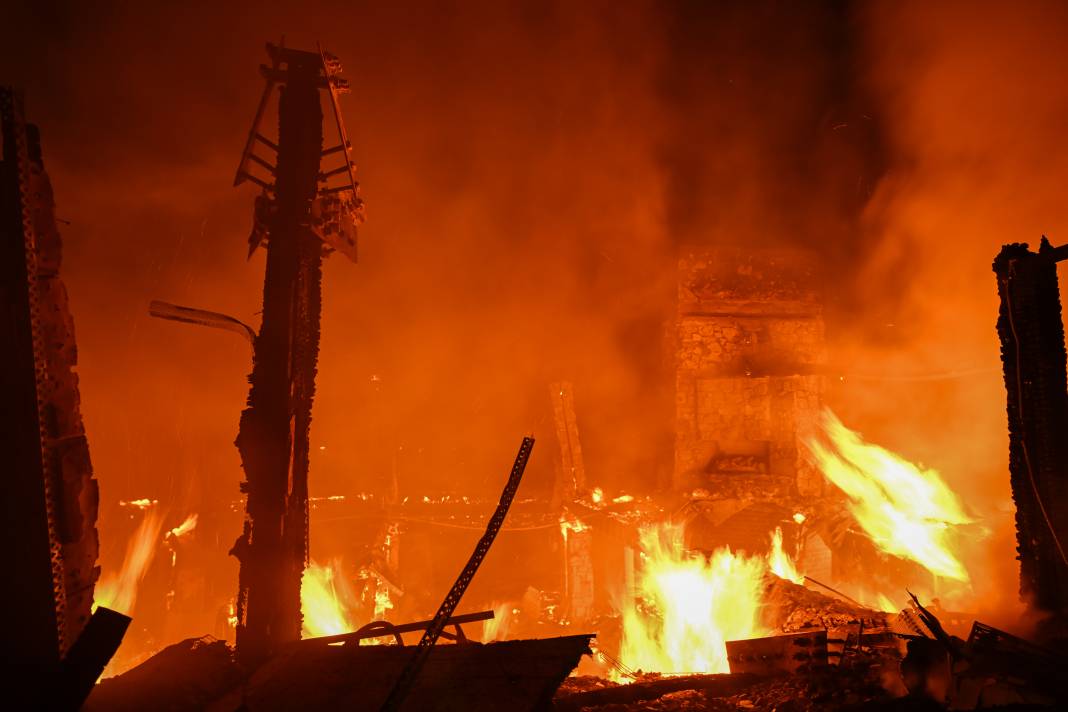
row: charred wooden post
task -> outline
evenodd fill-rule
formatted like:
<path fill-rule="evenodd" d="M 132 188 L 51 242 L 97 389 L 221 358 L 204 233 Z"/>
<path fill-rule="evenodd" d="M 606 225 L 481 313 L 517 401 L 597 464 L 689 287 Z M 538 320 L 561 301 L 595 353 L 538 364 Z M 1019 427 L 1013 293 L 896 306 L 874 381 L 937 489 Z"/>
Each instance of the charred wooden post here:
<path fill-rule="evenodd" d="M 1001 299 L 998 326 L 1005 380 L 1010 441 L 1010 476 L 1016 511 L 1018 557 L 1021 563 L 1021 595 L 1039 610 L 1064 614 L 1068 609 L 1068 559 L 1064 550 L 1068 543 L 1068 391 L 1065 347 L 1056 263 L 1066 256 L 1064 247 L 1054 249 L 1044 237 L 1037 253 L 1029 250 L 1026 244 L 1005 245 L 993 263 Z"/>
<path fill-rule="evenodd" d="M 337 59 L 319 52 L 299 51 L 268 44 L 271 67 L 261 66 L 267 85 L 241 159 L 235 184 L 249 181 L 261 186 L 264 193 L 258 197 L 249 252 L 266 242 L 267 255 L 262 324 L 256 339 L 247 409 L 242 413 L 236 442 L 247 478 L 242 487 L 247 496 L 245 526 L 232 551 L 241 563 L 237 607 L 237 652 L 242 663 L 257 664 L 287 643 L 300 639 L 301 626 L 300 589 L 308 551 L 308 475 L 309 435 L 319 343 L 322 256 L 331 248 L 355 257 L 354 226 L 363 218 L 347 142 L 337 109 L 336 94 L 346 88 Z M 320 93 L 327 89 L 337 122 L 340 145 L 324 150 Z M 259 134 L 259 125 L 274 86 L 280 86 L 277 143 Z M 320 167 L 323 155 L 340 154 L 345 165 L 325 173 Z M 277 153 L 273 166 L 253 151 L 260 144 Z M 348 178 L 342 186 L 327 188 L 328 177 L 343 174 Z M 270 178 L 258 178 L 250 171 L 252 163 L 265 167 Z"/>
<path fill-rule="evenodd" d="M 560 454 L 560 459 L 557 465 L 558 469 L 553 495 L 553 504 L 555 508 L 572 500 L 586 490 L 585 472 L 574 401 L 573 384 L 567 381 L 550 383 L 549 392 L 553 408 L 554 422 Z"/>
<path fill-rule="evenodd" d="M 56 225 L 52 187 L 44 169 L 38 130 L 25 122 L 21 94 L 0 86 L 0 344 L 0 400 L 0 447 L 4 464 L 0 541 L 5 541 L 5 585 L 0 588 L 0 607 L 9 612 L 1 661 L 7 703 L 14 704 L 24 690 L 39 705 L 42 694 L 54 689 L 60 661 L 89 620 L 97 569 L 98 544 L 96 527 L 98 496 L 80 412 L 73 323 L 68 309 L 66 290 L 59 276 L 61 241 Z"/>

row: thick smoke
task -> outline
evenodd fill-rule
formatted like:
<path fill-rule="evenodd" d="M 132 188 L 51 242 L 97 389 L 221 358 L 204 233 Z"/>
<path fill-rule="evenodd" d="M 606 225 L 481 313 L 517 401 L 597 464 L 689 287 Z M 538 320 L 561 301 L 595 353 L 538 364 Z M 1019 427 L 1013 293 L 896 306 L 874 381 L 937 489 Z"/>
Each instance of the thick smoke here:
<path fill-rule="evenodd" d="M 866 51 L 862 69 L 872 94 L 878 96 L 890 164 L 863 216 L 861 238 L 873 245 L 857 276 L 860 303 L 867 306 L 867 329 L 842 330 L 838 352 L 847 371 L 919 376 L 908 380 L 860 381 L 847 377 L 837 390 L 848 414 L 870 427 L 870 435 L 941 470 L 993 534 L 974 551 L 975 586 L 982 606 L 1005 608 L 1014 605 L 1017 587 L 1011 500 L 1008 483 L 1005 402 L 996 335 L 997 295 L 990 264 L 1002 243 L 1028 242 L 1035 248 L 1042 233 L 1061 243 L 1068 218 L 1061 189 L 1068 162 L 1061 135 L 1068 96 L 1063 84 L 1068 52 L 1059 39 L 1068 23 L 1065 6 L 1055 3 L 915 3 L 883 3 L 862 13 Z"/>
<path fill-rule="evenodd" d="M 526 487 L 531 496 L 549 491 L 554 456 L 548 382 L 573 380 L 591 481 L 616 489 L 653 489 L 671 468 L 672 380 L 664 334 L 673 309 L 674 248 L 681 243 L 806 246 L 824 258 L 833 367 L 846 376 L 828 394 L 846 422 L 874 440 L 941 469 L 978 514 L 1008 523 L 1005 420 L 994 330 L 996 294 L 989 264 L 1000 243 L 1057 236 L 1067 216 L 1057 191 L 1068 160 L 1058 140 L 1067 96 L 1060 81 L 1068 57 L 1058 36 L 1068 19 L 1060 6 L 803 3 L 521 3 L 112 4 L 17 7 L 0 43 L 4 79 L 27 88 L 30 117 L 40 124 L 66 242 L 65 275 L 78 328 L 85 417 L 104 502 L 102 541 L 121 557 L 117 500 L 147 497 L 167 502 L 176 517 L 198 510 L 204 531 L 238 499 L 239 461 L 232 445 L 250 366 L 248 346 L 232 336 L 149 319 L 146 304 L 155 298 L 222 311 L 257 325 L 264 256 L 244 261 L 253 193 L 229 185 L 262 84 L 256 72 L 266 39 L 309 48 L 317 40 L 341 58 L 354 90 L 342 103 L 369 209 L 358 266 L 331 256 L 325 273 L 323 341 L 313 432 L 312 494 L 352 493 L 381 487 L 395 470 L 403 491 L 494 497 L 522 434 L 541 436 Z M 1014 591 L 1011 542 L 1003 535 L 996 550 L 1005 591 Z M 225 535 L 212 564 L 222 590 L 234 587 Z"/>

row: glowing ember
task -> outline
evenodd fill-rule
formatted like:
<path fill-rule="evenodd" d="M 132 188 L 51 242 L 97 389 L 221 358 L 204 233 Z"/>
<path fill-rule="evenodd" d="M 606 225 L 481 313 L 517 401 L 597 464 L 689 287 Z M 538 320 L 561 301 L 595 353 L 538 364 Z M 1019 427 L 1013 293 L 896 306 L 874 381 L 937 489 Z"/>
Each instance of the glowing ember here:
<path fill-rule="evenodd" d="M 782 546 L 783 536 L 780 526 L 776 528 L 771 538 L 772 546 L 767 558 L 768 567 L 776 576 L 799 585 L 804 585 L 804 576 L 799 573 L 791 557 L 785 553 Z"/>
<path fill-rule="evenodd" d="M 335 561 L 328 566 L 322 566 L 311 561 L 305 570 L 301 588 L 301 599 L 303 618 L 302 637 L 316 637 L 340 634 L 350 632 L 356 628 L 350 622 L 344 607 L 338 596 L 338 582 L 342 577 L 339 562 Z"/>
<path fill-rule="evenodd" d="M 122 507 L 132 507 L 140 509 L 146 509 L 158 504 L 158 500 L 152 500 L 145 498 L 128 501 L 120 501 L 119 504 Z"/>
<path fill-rule="evenodd" d="M 960 501 L 935 470 L 919 467 L 879 446 L 865 442 L 859 435 L 845 427 L 831 411 L 825 409 L 820 420 L 825 440 L 811 436 L 805 442 L 825 476 L 849 496 L 851 512 L 868 535 L 884 552 L 919 563 L 934 574 L 965 582 L 969 580 L 968 572 L 951 547 L 949 537 L 953 527 L 969 523 Z"/>
<path fill-rule="evenodd" d="M 603 502 L 604 496 L 602 488 L 598 487 L 594 487 L 590 494 L 591 500 L 594 504 L 600 504 Z"/>
<path fill-rule="evenodd" d="M 685 551 L 682 526 L 662 525 L 642 530 L 640 534 L 643 562 L 637 589 L 649 610 L 633 605 L 623 610 L 623 633 L 620 660 L 627 668 L 666 673 L 729 673 L 725 644 L 729 640 L 757 637 L 766 634 L 759 621 L 764 561 L 735 554 L 726 548 L 716 550 L 710 558 Z"/>
<path fill-rule="evenodd" d="M 94 594 L 94 606 L 101 606 L 131 615 L 136 601 L 139 585 L 155 555 L 161 528 L 161 518 L 157 512 L 149 511 L 144 517 L 134 535 L 128 543 L 122 567 L 119 574 L 102 577 L 96 586 Z"/>

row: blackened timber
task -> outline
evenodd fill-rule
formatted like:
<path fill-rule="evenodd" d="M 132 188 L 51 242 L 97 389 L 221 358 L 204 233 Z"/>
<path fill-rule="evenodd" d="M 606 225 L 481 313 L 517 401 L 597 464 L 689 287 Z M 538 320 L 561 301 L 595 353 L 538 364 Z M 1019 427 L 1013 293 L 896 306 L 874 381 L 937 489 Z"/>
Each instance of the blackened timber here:
<path fill-rule="evenodd" d="M 59 673 L 61 704 L 62 709 L 79 710 L 122 641 L 132 618 L 102 606 L 97 608 L 62 662 Z"/>
<path fill-rule="evenodd" d="M 98 496 L 81 415 L 73 324 L 60 271 L 62 245 L 55 215 L 52 187 L 44 166 L 39 133 L 34 125 L 25 123 L 21 94 L 0 86 L 0 304 L 0 457 L 4 463 L 0 539 L 5 543 L 4 568 L 6 585 L 0 587 L 0 606 L 9 613 L 5 625 L 5 643 L 0 661 L 7 704 L 16 709 L 28 694 L 34 707 L 43 705 L 41 695 L 57 692 L 58 664 L 89 621 L 97 568 L 98 542 L 96 528 Z"/>
<path fill-rule="evenodd" d="M 998 326 L 1007 398 L 1007 409 L 1010 443 L 1009 463 L 1012 491 L 1016 506 L 1017 549 L 1021 567 L 1021 595 L 1040 611 L 1068 613 L 1068 560 L 1064 554 L 1068 541 L 1068 378 L 1056 263 L 1062 253 L 1044 238 L 1037 253 L 1029 250 L 1026 244 L 1005 245 L 993 263 L 1000 299 Z"/>
<path fill-rule="evenodd" d="M 317 54 L 275 48 L 272 55 L 286 65 L 280 77 L 279 130 L 274 207 L 269 223 L 262 326 L 256 340 L 248 406 L 242 414 L 236 443 L 246 475 L 247 510 L 244 530 L 233 551 L 241 563 L 237 612 L 237 655 L 242 662 L 256 665 L 282 645 L 299 639 L 301 629 L 300 588 L 307 557 L 308 533 L 307 491 L 309 434 L 319 342 L 320 298 L 322 246 L 309 227 L 312 202 L 316 197 L 323 137 L 319 95 L 321 62 Z"/>
<path fill-rule="evenodd" d="M 31 684 L 54 672 L 60 657 L 62 607 L 57 538 L 49 499 L 39 394 L 44 374 L 37 358 L 41 343 L 37 322 L 36 262 L 28 193 L 30 167 L 21 99 L 10 89 L 0 88 L 0 132 L 3 142 L 0 182 L 0 302 L 3 308 L 0 359 L 0 396 L 5 402 L 0 423 L 0 446 L 5 467 L 3 509 L 0 513 L 0 540 L 18 544 L 5 547 L 5 579 L 19 584 L 1 586 L 0 602 L 4 610 L 18 612 L 5 627 L 4 655 L 0 665 L 10 684 L 25 680 Z"/>

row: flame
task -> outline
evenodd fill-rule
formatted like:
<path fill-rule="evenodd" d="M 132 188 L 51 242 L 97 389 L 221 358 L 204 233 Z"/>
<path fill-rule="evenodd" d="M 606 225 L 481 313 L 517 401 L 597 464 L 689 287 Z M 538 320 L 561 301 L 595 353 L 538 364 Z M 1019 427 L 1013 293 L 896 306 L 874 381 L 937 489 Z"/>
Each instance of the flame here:
<path fill-rule="evenodd" d="M 102 577 L 96 586 L 94 594 L 94 607 L 103 606 L 128 615 L 132 613 L 137 597 L 138 587 L 155 555 L 162 523 L 160 515 L 154 511 L 148 511 L 128 544 L 120 574 Z"/>
<path fill-rule="evenodd" d="M 559 521 L 561 533 L 566 544 L 569 537 L 569 532 L 581 533 L 590 529 L 589 525 L 584 523 L 576 517 L 566 512 L 560 517 Z"/>
<path fill-rule="evenodd" d="M 301 587 L 301 599 L 303 619 L 302 637 L 316 637 L 341 634 L 351 632 L 354 628 L 339 597 L 336 582 L 343 580 L 339 562 L 335 560 L 329 566 L 323 566 L 311 561 L 305 570 Z"/>
<path fill-rule="evenodd" d="M 198 515 L 194 513 L 186 518 L 180 525 L 168 531 L 167 537 L 180 538 L 193 531 L 196 527 L 198 519 Z"/>
<path fill-rule="evenodd" d="M 968 572 L 949 544 L 949 536 L 953 528 L 971 521 L 965 514 L 961 503 L 936 470 L 919 467 L 879 446 L 865 442 L 858 434 L 846 428 L 830 410 L 825 409 L 820 420 L 826 442 L 815 437 L 806 438 L 805 443 L 825 476 L 849 497 L 851 512 L 876 545 L 886 553 L 918 563 L 934 574 L 963 582 L 969 581 Z"/>
<path fill-rule="evenodd" d="M 392 610 L 394 606 L 390 597 L 388 585 L 381 581 L 376 588 L 374 596 L 374 620 L 384 620 L 386 616 L 387 611 Z"/>
<path fill-rule="evenodd" d="M 772 573 L 781 578 L 799 585 L 804 585 L 804 576 L 799 573 L 792 559 L 784 551 L 782 546 L 783 538 L 781 527 L 777 527 L 771 536 L 772 546 L 767 557 L 768 566 Z"/>
<path fill-rule="evenodd" d="M 119 501 L 119 506 L 124 507 L 128 506 L 144 510 L 152 507 L 158 504 L 158 500 L 154 500 L 146 498 L 139 499 L 128 501 Z"/>
<path fill-rule="evenodd" d="M 902 606 L 896 604 L 883 594 L 877 594 L 877 610 L 889 613 L 898 613 L 902 610 Z"/>
<path fill-rule="evenodd" d="M 483 626 L 481 642 L 486 643 L 505 639 L 512 619 L 513 604 L 507 602 L 499 604 L 495 603 L 492 607 L 494 612 L 494 618 L 483 622 Z"/>
<path fill-rule="evenodd" d="M 644 562 L 638 584 L 639 595 L 652 610 L 646 613 L 637 605 L 626 606 L 623 612 L 623 635 L 619 660 L 628 668 L 667 673 L 729 673 L 725 643 L 730 640 L 751 638 L 766 634 L 759 621 L 765 565 L 762 560 L 732 553 L 728 548 L 717 549 L 710 558 L 684 550 L 683 528 L 679 525 L 666 524 L 641 529 L 640 540 Z"/>
<path fill-rule="evenodd" d="M 591 501 L 595 504 L 600 504 L 603 502 L 604 496 L 602 488 L 598 487 L 594 487 L 590 493 Z"/>

